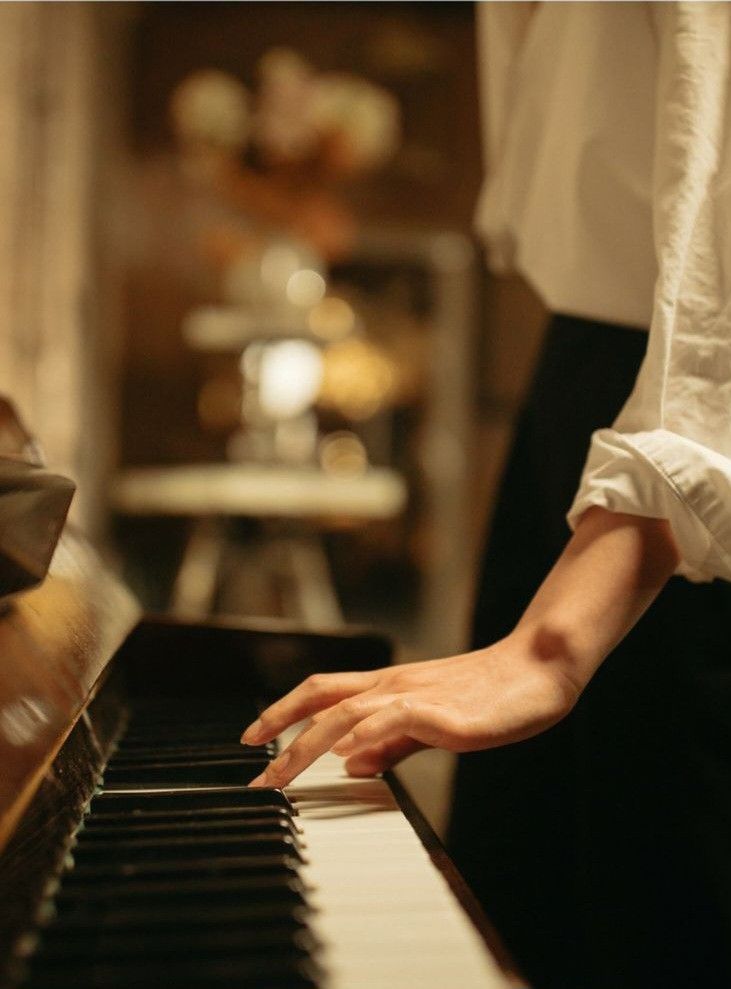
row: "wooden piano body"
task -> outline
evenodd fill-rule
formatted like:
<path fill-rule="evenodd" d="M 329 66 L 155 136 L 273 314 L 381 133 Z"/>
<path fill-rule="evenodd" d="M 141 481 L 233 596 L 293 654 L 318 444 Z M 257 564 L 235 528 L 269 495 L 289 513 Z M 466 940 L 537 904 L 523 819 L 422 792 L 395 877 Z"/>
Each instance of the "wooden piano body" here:
<path fill-rule="evenodd" d="M 202 625 L 142 616 L 135 601 L 76 532 L 65 529 L 46 577 L 33 587 L 0 599 L 0 987 L 63 989 L 156 986 L 356 989 L 360 987 L 495 987 L 507 984 L 495 957 L 502 958 L 497 941 L 434 838 L 394 780 L 348 780 L 338 759 L 327 755 L 287 792 L 249 790 L 245 785 L 269 753 L 248 753 L 238 745 L 238 734 L 256 708 L 314 671 L 376 667 L 390 662 L 389 643 L 369 633 L 318 634 L 271 623 L 218 622 Z M 4 523 L 0 493 L 0 544 L 14 526 Z"/>

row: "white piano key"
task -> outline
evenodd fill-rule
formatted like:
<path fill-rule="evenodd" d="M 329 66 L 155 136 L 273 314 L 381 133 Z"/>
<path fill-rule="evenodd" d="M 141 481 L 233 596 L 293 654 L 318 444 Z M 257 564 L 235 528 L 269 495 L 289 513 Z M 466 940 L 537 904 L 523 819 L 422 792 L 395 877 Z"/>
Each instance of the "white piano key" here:
<path fill-rule="evenodd" d="M 458 986 L 462 989 L 504 989 L 510 985 L 397 803 L 387 784 L 379 779 L 356 780 L 347 776 L 340 758 L 329 752 L 303 773 L 287 791 L 299 810 L 307 860 L 302 876 L 312 888 L 309 897 L 316 910 L 312 927 L 325 946 L 321 962 L 329 975 L 326 989 L 386 989 L 416 985 L 423 989 L 443 989 L 447 986 Z"/>

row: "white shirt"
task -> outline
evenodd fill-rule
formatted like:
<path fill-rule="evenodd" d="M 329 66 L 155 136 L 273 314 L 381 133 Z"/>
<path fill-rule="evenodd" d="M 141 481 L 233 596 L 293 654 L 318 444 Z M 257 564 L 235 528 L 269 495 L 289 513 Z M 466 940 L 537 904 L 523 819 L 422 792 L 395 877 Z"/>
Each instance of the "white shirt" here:
<path fill-rule="evenodd" d="M 650 327 L 648 350 L 632 394 L 613 426 L 595 432 L 569 521 L 572 526 L 591 504 L 613 511 L 669 519 L 682 559 L 680 571 L 696 579 L 731 578 L 731 27 L 731 3 L 479 3 L 489 176 L 478 209 L 478 226 L 487 240 L 491 266 L 521 270 L 552 310 L 610 322 Z"/>

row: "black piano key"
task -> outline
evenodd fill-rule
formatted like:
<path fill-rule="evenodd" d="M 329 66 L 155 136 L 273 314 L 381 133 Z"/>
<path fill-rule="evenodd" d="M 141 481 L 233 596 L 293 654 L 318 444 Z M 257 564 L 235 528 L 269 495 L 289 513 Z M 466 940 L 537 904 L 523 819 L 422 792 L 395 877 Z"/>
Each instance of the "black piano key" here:
<path fill-rule="evenodd" d="M 229 956 L 242 953 L 261 954 L 265 952 L 295 950 L 305 955 L 313 952 L 320 946 L 311 931 L 306 927 L 294 928 L 289 924 L 275 921 L 265 927 L 245 929 L 239 925 L 226 925 L 216 928 L 208 926 L 200 927 L 190 925 L 178 930 L 131 930 L 102 928 L 97 930 L 72 932 L 61 929 L 51 929 L 41 936 L 40 947 L 45 961 L 67 962 L 75 959 L 84 960 L 94 957 L 126 959 L 136 956 L 151 957 L 173 955 L 178 958 L 190 955 L 217 953 Z"/>
<path fill-rule="evenodd" d="M 53 919 L 52 927 L 72 934 L 100 929 L 135 931 L 175 931 L 187 926 L 220 928 L 224 926 L 236 926 L 242 929 L 258 929 L 272 925 L 287 926 L 294 932 L 306 928 L 311 909 L 302 902 L 267 900 L 252 902 L 240 898 L 235 902 L 222 903 L 209 901 L 203 908 L 195 901 L 172 902 L 164 911 L 146 906 L 143 899 L 130 904 L 122 904 L 111 901 L 76 901 L 59 915 L 56 907 L 49 904 L 50 915 Z"/>
<path fill-rule="evenodd" d="M 246 719 L 259 717 L 256 705 L 239 702 L 238 697 L 235 703 L 217 703 L 201 697 L 189 698 L 166 696 L 155 698 L 135 698 L 130 709 L 130 724 L 159 724 L 176 723 L 185 724 L 229 722 L 247 724 Z"/>
<path fill-rule="evenodd" d="M 230 746 L 189 748 L 183 752 L 179 750 L 171 753 L 163 750 L 144 750 L 149 754 L 143 755 L 138 752 L 129 756 L 123 753 L 117 753 L 107 768 L 131 767 L 157 765 L 166 765 L 173 766 L 205 762 L 262 762 L 268 761 L 268 756 L 261 752 L 256 753 L 241 746 L 237 748 Z"/>
<path fill-rule="evenodd" d="M 220 731 L 202 728 L 195 733 L 189 735 L 181 733 L 162 733 L 147 732 L 134 735 L 126 735 L 119 739 L 114 750 L 115 757 L 144 753 L 146 750 L 170 752 L 181 751 L 197 751 L 209 748 L 242 752 L 249 751 L 267 755 L 277 747 L 275 743 L 250 747 L 240 743 L 240 730 Z"/>
<path fill-rule="evenodd" d="M 126 736 L 120 740 L 115 751 L 122 753 L 148 748 L 171 749 L 185 749 L 224 746 L 239 746 L 243 751 L 244 747 L 240 742 L 240 728 L 235 731 L 231 730 L 223 731 L 211 729 L 201 729 L 194 733 L 181 733 L 177 732 L 166 734 L 147 732 Z M 268 753 L 270 749 L 265 746 L 257 747 L 262 748 Z"/>
<path fill-rule="evenodd" d="M 247 806 L 251 807 L 280 806 L 292 814 L 298 813 L 282 790 L 271 788 L 251 788 L 243 786 L 221 786 L 217 787 L 164 787 L 140 789 L 117 787 L 108 787 L 94 797 L 91 806 L 91 812 L 113 809 L 117 811 L 141 809 L 158 810 L 196 810 L 227 806 Z"/>
<path fill-rule="evenodd" d="M 238 696 L 234 699 L 223 695 L 216 696 L 184 695 L 170 693 L 163 695 L 137 695 L 131 699 L 131 714 L 133 718 L 160 718 L 165 717 L 178 718 L 187 717 L 191 718 L 246 717 L 257 717 L 258 705 L 249 698 Z"/>
<path fill-rule="evenodd" d="M 245 756 L 254 759 L 264 760 L 274 758 L 274 747 L 259 746 L 243 747 L 239 742 L 203 746 L 158 744 L 151 746 L 120 746 L 115 753 L 113 764 L 125 763 L 174 761 L 197 758 L 235 758 Z"/>
<path fill-rule="evenodd" d="M 130 826 L 155 822 L 177 824 L 193 823 L 221 819 L 246 821 L 259 819 L 263 816 L 268 819 L 273 817 L 289 822 L 293 828 L 297 829 L 296 823 L 282 806 L 264 805 L 263 806 L 217 807 L 202 808 L 197 810 L 152 810 L 136 809 L 115 813 L 97 812 L 84 818 L 82 830 L 91 830 L 102 829 L 108 826 Z"/>
<path fill-rule="evenodd" d="M 223 957 L 150 960 L 131 959 L 117 962 L 76 962 L 69 966 L 50 963 L 46 966 L 40 963 L 33 970 L 32 989 L 78 989 L 83 986 L 99 989 L 127 989 L 132 986 L 137 987 L 185 986 L 189 989 L 206 989 L 213 986 L 231 989 L 315 989 L 320 979 L 320 969 L 309 959 L 303 958 L 301 952 L 294 950 L 289 952 L 274 952 L 255 957 Z"/>
<path fill-rule="evenodd" d="M 217 751 L 222 749 L 222 754 L 239 754 L 246 753 L 263 758 L 272 758 L 278 753 L 278 746 L 274 744 L 259 746 L 241 746 L 238 735 L 232 736 L 222 736 L 218 735 L 191 739 L 154 736 L 125 739 L 119 742 L 115 750 L 114 759 L 133 759 L 140 755 L 144 757 L 156 754 L 186 757 L 208 750 Z"/>
<path fill-rule="evenodd" d="M 218 875 L 256 874 L 287 875 L 297 876 L 301 862 L 292 855 L 259 855 L 242 856 L 216 856 L 199 859 L 165 859 L 136 862 L 109 862 L 78 864 L 65 876 L 63 885 L 65 889 L 79 889 L 85 885 L 122 879 L 154 879 L 171 880 L 180 875 L 202 877 Z"/>
<path fill-rule="evenodd" d="M 183 783 L 204 786 L 231 785 L 244 785 L 265 770 L 269 764 L 268 760 L 251 759 L 244 756 L 237 759 L 199 760 L 138 764 L 121 763 L 108 765 L 103 774 L 103 785 L 134 788 L 140 788 L 153 784 L 172 786 Z"/>
<path fill-rule="evenodd" d="M 215 742 L 234 742 L 239 740 L 245 724 L 240 719 L 225 721 L 200 721 L 187 723 L 181 722 L 153 723 L 131 722 L 124 734 L 122 741 L 127 744 L 131 741 L 143 739 L 168 740 L 178 742 L 183 739 L 198 742 L 209 738 Z"/>
<path fill-rule="evenodd" d="M 241 713 L 228 708 L 206 710 L 200 704 L 186 707 L 172 706 L 169 699 L 155 711 L 135 704 L 130 708 L 127 728 L 130 732 L 141 731 L 166 731 L 173 729 L 184 731 L 193 731 L 198 727 L 222 727 L 224 730 L 242 723 Z"/>
<path fill-rule="evenodd" d="M 227 835 L 211 835 L 159 838 L 139 838 L 85 841 L 81 838 L 71 850 L 72 859 L 79 865 L 109 860 L 113 857 L 120 861 L 131 862 L 200 858 L 219 855 L 287 854 L 301 858 L 299 844 L 292 835 L 279 833 L 254 832 L 249 834 Z"/>
<path fill-rule="evenodd" d="M 141 904 L 147 909 L 164 909 L 186 903 L 196 903 L 201 911 L 235 903 L 248 897 L 250 906 L 271 902 L 294 905 L 304 905 L 305 888 L 300 878 L 284 874 L 266 874 L 259 876 L 232 876 L 199 878 L 176 877 L 171 880 L 127 881 L 123 880 L 84 885 L 77 889 L 72 883 L 62 884 L 55 901 L 56 911 L 61 918 L 66 910 L 93 909 L 95 903 L 113 903 L 119 906 Z"/>
<path fill-rule="evenodd" d="M 244 834 L 253 832 L 295 835 L 299 833 L 290 819 L 284 815 L 262 815 L 242 817 L 221 815 L 214 819 L 194 820 L 138 821 L 97 822 L 92 818 L 78 833 L 77 838 L 84 841 L 111 840 L 120 837 L 171 837 L 195 834 Z"/>

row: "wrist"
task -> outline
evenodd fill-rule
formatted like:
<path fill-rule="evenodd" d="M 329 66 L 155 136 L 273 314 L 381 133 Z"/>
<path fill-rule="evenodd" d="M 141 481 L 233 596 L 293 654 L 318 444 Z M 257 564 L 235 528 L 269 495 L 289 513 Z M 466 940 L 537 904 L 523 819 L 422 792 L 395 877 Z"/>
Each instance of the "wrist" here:
<path fill-rule="evenodd" d="M 587 649 L 585 639 L 571 624 L 567 616 L 548 614 L 539 616 L 524 615 L 510 636 L 514 648 L 519 649 L 529 665 L 552 679 L 575 702 L 595 671 L 603 657 L 597 659 L 591 650 Z"/>
<path fill-rule="evenodd" d="M 534 663 L 543 664 L 558 676 L 567 678 L 580 693 L 609 653 L 635 623 L 657 594 L 677 565 L 677 552 L 667 523 L 662 520 L 615 514 L 594 507 L 584 514 L 574 535 L 516 627 L 513 636 Z"/>
<path fill-rule="evenodd" d="M 495 646 L 503 652 L 512 673 L 520 673 L 520 679 L 544 698 L 546 708 L 554 712 L 557 721 L 572 709 L 592 675 L 586 671 L 586 664 L 579 663 L 569 635 L 566 631 L 542 622 L 527 621 L 523 619 L 509 635 Z"/>

